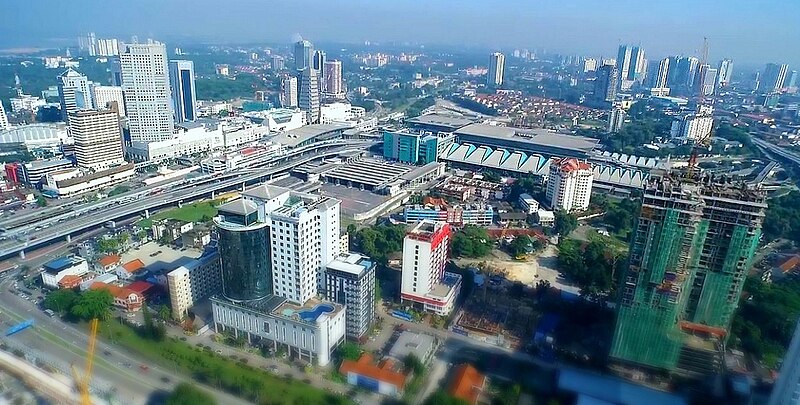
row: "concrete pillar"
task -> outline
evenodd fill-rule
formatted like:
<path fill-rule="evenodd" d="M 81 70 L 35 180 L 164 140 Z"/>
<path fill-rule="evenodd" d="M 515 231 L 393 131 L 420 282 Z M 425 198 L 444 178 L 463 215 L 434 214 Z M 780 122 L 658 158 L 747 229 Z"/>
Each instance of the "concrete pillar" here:
<path fill-rule="evenodd" d="M 249 331 L 245 333 L 247 333 L 247 340 L 249 345 L 252 345 L 251 336 L 250 332 Z"/>
<path fill-rule="evenodd" d="M 214 322 L 214 326 L 215 334 L 218 334 L 219 333 L 218 328 L 218 323 L 216 322 Z"/>
<path fill-rule="evenodd" d="M 19 258 L 24 260 L 25 258 L 25 253 L 22 249 L 20 252 L 19 250 Z"/>
<path fill-rule="evenodd" d="M 149 209 L 146 209 L 144 212 L 144 214 L 145 218 L 149 218 L 150 217 L 150 213 Z"/>
<path fill-rule="evenodd" d="M 241 191 L 244 192 L 245 190 L 245 182 L 242 183 Z"/>
<path fill-rule="evenodd" d="M 71 241 L 71 235 L 67 234 L 65 238 L 67 243 L 70 243 Z"/>
<path fill-rule="evenodd" d="M 239 336 L 238 335 L 238 329 L 234 328 L 235 339 L 236 338 L 237 340 Z"/>
<path fill-rule="evenodd" d="M 179 199 L 177 206 L 178 204 L 178 208 L 182 208 L 183 206 L 183 202 L 180 200 Z"/>
<path fill-rule="evenodd" d="M 211 193 L 211 197 L 212 199 L 216 199 L 216 191 L 212 191 Z"/>

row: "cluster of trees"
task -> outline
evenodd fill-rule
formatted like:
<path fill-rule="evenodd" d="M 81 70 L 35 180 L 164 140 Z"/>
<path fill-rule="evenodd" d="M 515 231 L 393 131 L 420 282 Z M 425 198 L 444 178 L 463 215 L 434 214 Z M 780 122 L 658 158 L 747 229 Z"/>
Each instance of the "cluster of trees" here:
<path fill-rule="evenodd" d="M 234 79 L 211 77 L 200 78 L 196 79 L 196 93 L 197 99 L 206 100 L 228 100 L 238 98 L 252 98 L 255 90 L 265 89 L 264 84 L 260 78 L 254 75 L 248 74 L 238 74 Z"/>
<path fill-rule="evenodd" d="M 582 295 L 595 296 L 610 291 L 613 285 L 614 272 L 617 265 L 623 261 L 621 254 L 612 250 L 602 240 L 598 239 L 585 243 L 577 240 L 563 238 L 558 245 L 558 263 L 559 271 L 580 288 Z"/>
<path fill-rule="evenodd" d="M 114 237 L 106 238 L 101 238 L 97 243 L 97 247 L 99 252 L 106 253 L 117 253 L 130 239 L 130 234 L 126 232 L 122 232 Z"/>
<path fill-rule="evenodd" d="M 718 138 L 722 138 L 731 141 L 742 143 L 742 148 L 736 151 L 737 154 L 753 154 L 758 150 L 754 145 L 747 130 L 725 123 L 721 123 L 718 127 L 715 128 L 713 137 Z"/>
<path fill-rule="evenodd" d="M 354 225 L 348 226 L 348 231 L 357 247 L 363 252 L 380 263 L 386 264 L 390 255 L 401 250 L 406 231 L 405 225 L 381 225 L 364 228 L 357 230 Z"/>
<path fill-rule="evenodd" d="M 558 234 L 564 237 L 568 236 L 571 233 L 578 227 L 578 223 L 577 218 L 575 215 L 562 210 L 560 210 L 555 212 L 554 217 L 555 221 L 553 231 Z"/>
<path fill-rule="evenodd" d="M 796 191 L 792 192 L 783 196 L 771 200 L 769 204 L 763 226 L 764 237 L 768 240 L 772 240 L 778 238 L 784 238 L 792 240 L 796 242 L 800 241 L 800 192 Z"/>
<path fill-rule="evenodd" d="M 489 235 L 486 229 L 473 225 L 466 225 L 454 235 L 451 243 L 451 247 L 453 256 L 460 257 L 478 258 L 485 256 L 491 252 L 495 242 Z"/>
<path fill-rule="evenodd" d="M 166 398 L 165 403 L 167 405 L 215 405 L 218 403 L 209 394 L 193 385 L 186 383 L 179 383 L 170 395 Z"/>
<path fill-rule="evenodd" d="M 537 238 L 532 238 L 526 235 L 519 235 L 513 240 L 509 246 L 509 252 L 512 256 L 517 257 L 527 254 L 531 251 L 535 251 L 539 250 L 545 246 L 545 244 Z"/>
<path fill-rule="evenodd" d="M 50 309 L 59 314 L 82 320 L 90 320 L 95 318 L 103 320 L 108 318 L 114 299 L 110 292 L 104 289 L 92 290 L 88 290 L 79 294 L 73 290 L 65 289 L 60 289 L 47 295 L 43 304 L 45 308 Z"/>
<path fill-rule="evenodd" d="M 593 197 L 593 204 L 607 213 L 603 216 L 603 221 L 610 231 L 619 238 L 627 241 L 640 208 L 639 200 L 630 198 L 614 202 L 610 200 L 604 195 L 597 195 Z"/>
<path fill-rule="evenodd" d="M 128 186 L 121 185 L 114 187 L 108 194 L 109 197 L 111 197 L 122 194 L 126 192 L 130 191 L 131 188 Z"/>
<path fill-rule="evenodd" d="M 432 96 L 428 96 L 417 100 L 412 102 L 412 103 L 408 108 L 405 113 L 407 117 L 415 117 L 421 115 L 422 111 L 429 107 L 433 106 L 435 103 L 435 98 Z"/>
<path fill-rule="evenodd" d="M 518 202 L 520 195 L 527 193 L 539 201 L 544 201 L 544 188 L 541 182 L 531 177 L 523 177 L 516 180 L 511 186 L 507 198 L 508 202 L 514 203 Z"/>
<path fill-rule="evenodd" d="M 783 355 L 791 340 L 800 312 L 800 280 L 788 280 L 769 284 L 763 282 L 757 277 L 749 277 L 746 281 L 742 300 L 733 321 L 731 329 L 733 343 L 745 351 L 764 361 L 768 366 L 776 366 L 778 361 Z"/>

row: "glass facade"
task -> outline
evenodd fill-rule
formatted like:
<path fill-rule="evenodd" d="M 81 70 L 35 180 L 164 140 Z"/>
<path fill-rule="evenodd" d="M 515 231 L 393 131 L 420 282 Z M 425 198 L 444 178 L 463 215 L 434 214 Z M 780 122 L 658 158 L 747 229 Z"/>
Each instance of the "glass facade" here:
<path fill-rule="evenodd" d="M 260 227 L 239 228 L 219 226 L 219 250 L 222 266 L 223 295 L 227 298 L 234 301 L 247 301 L 260 299 L 272 293 L 272 274 L 270 260 L 269 228 L 265 225 Z"/>

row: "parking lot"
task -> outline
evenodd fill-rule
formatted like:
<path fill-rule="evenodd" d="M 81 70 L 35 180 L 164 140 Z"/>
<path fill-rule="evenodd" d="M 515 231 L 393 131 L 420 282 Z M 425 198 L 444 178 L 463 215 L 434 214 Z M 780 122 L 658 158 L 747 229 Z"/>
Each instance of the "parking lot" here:
<path fill-rule="evenodd" d="M 356 188 L 349 188 L 345 186 L 329 184 L 326 183 L 321 186 L 321 191 L 323 195 L 336 198 L 342 201 L 341 208 L 341 214 L 347 216 L 351 217 L 355 214 L 366 212 L 373 209 L 389 199 L 389 196 L 380 195 L 367 191 L 363 191 Z"/>
<path fill-rule="evenodd" d="M 190 262 L 201 255 L 201 251 L 190 248 L 177 249 L 173 247 L 164 245 L 160 245 L 156 242 L 149 242 L 122 254 L 122 262 L 125 263 L 136 259 L 140 259 L 150 271 L 158 271 L 169 272 L 180 266 Z"/>

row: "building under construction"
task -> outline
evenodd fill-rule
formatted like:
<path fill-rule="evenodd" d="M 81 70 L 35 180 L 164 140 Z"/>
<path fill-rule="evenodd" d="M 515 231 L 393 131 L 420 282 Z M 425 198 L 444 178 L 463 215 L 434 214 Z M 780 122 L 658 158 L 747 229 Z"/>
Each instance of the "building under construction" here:
<path fill-rule="evenodd" d="M 761 227 L 767 206 L 764 191 L 740 183 L 734 184 L 727 178 L 677 172 L 654 171 L 643 190 L 642 207 L 630 244 L 629 266 L 622 281 L 618 316 L 610 356 L 622 363 L 691 375 L 715 373 L 720 370 L 722 350 L 739 297 L 761 235 Z"/>

